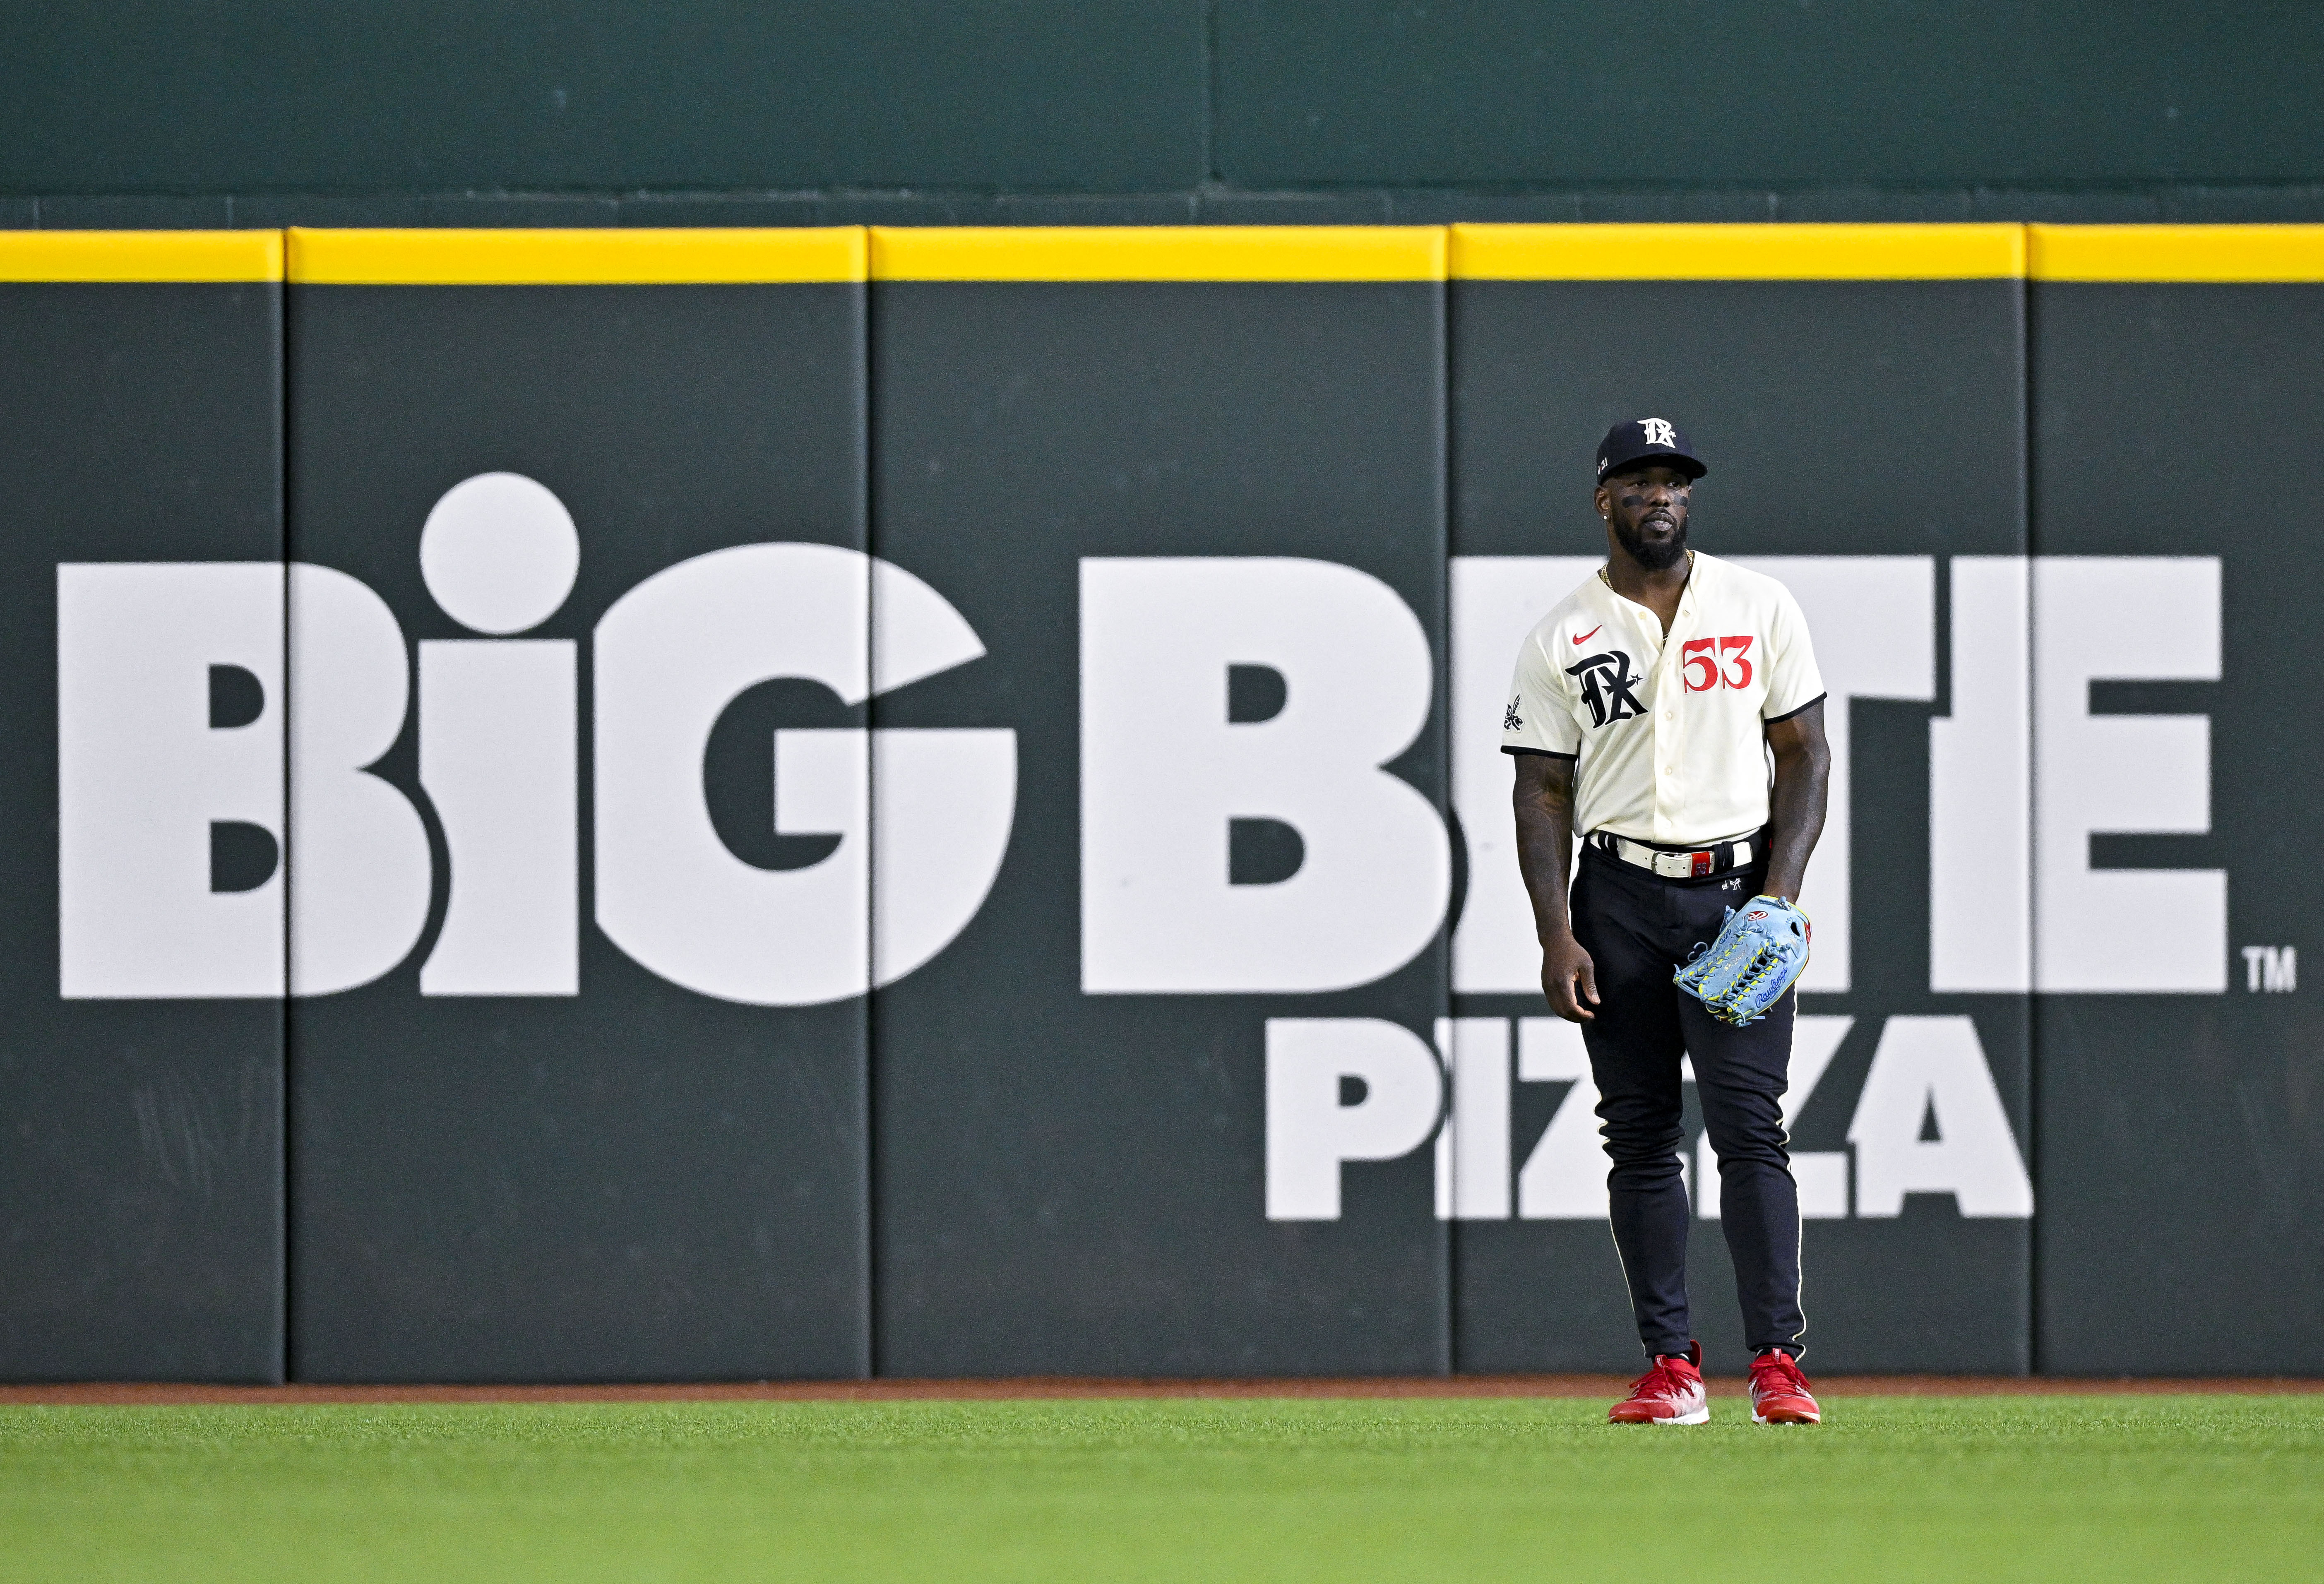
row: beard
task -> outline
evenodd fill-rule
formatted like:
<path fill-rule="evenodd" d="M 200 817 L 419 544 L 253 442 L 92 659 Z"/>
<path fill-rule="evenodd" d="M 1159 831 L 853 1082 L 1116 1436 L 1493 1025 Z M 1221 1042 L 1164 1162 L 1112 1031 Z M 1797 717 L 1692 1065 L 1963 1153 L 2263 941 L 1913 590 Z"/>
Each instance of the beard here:
<path fill-rule="evenodd" d="M 1616 537 L 1628 555 L 1646 571 L 1661 571 L 1676 565 L 1687 553 L 1686 539 L 1687 526 L 1683 519 L 1676 523 L 1675 530 L 1668 539 L 1646 541 L 1634 529 L 1618 522 L 1615 526 Z"/>

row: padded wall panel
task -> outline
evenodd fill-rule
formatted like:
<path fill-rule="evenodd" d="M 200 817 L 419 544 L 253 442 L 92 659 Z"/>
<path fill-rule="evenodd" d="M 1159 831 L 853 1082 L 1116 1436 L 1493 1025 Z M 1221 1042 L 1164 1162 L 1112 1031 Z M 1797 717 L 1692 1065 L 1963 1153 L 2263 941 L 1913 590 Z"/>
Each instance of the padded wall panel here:
<path fill-rule="evenodd" d="M 889 1375 L 1416 1373 L 1447 1368 L 1444 1238 L 1430 1207 L 1436 1082 L 1425 1042 L 1444 1006 L 1441 889 L 1411 872 L 1442 840 L 1443 728 L 1430 655 L 1443 637 L 1442 288 L 1437 279 L 1300 279 L 1379 247 L 1432 272 L 1435 234 L 1284 233 L 1270 279 L 1038 279 L 1047 270 L 1134 274 L 1147 239 L 1059 233 L 927 265 L 985 272 L 986 279 L 874 279 L 874 548 L 942 590 L 985 638 L 985 658 L 874 705 L 882 725 L 1012 730 L 1019 777 L 1008 856 L 984 907 L 944 956 L 880 993 L 873 1007 L 880 1370 Z M 1375 1154 L 1318 1178 L 1268 1158 L 1268 1027 L 1324 1018 L 1321 1061 L 1360 1044 L 1414 1086 L 1342 1084 L 1323 1105 L 1400 1107 Z M 1352 677 L 1371 719 L 1326 730 L 1304 791 L 1299 749 Z M 1336 1183 L 1337 1220 L 1306 1199 L 1268 1219 L 1270 1168 L 1277 1184 Z M 1302 903 L 1305 880 L 1360 871 L 1360 908 Z M 1244 926 L 1279 887 L 1285 929 L 1257 939 Z M 1292 1134 L 1314 1120 L 1312 1088 L 1281 1119 Z M 1168 248 L 1250 250 L 1249 234 Z"/>
<path fill-rule="evenodd" d="M 0 779 L 12 815 L 0 858 L 10 892 L 0 1048 L 0 1378 L 279 1381 L 283 1334 L 281 968 L 281 292 L 276 238 L 136 237 L 0 237 L 0 665 L 8 679 Z M 226 865 L 212 870 L 211 821 L 237 815 Z M 203 955 L 217 916 L 230 916 L 236 950 Z M 60 906 L 79 917 L 70 966 L 61 962 Z M 183 266 L 201 257 L 248 278 L 204 280 Z M 221 698 L 210 687 L 210 666 L 235 668 Z M 77 861 L 60 874 L 60 831 L 70 833 Z M 60 639 L 60 589 L 69 582 L 68 638 Z M 60 707 L 74 746 L 60 768 Z M 79 281 L 38 280 L 61 265 Z"/>
<path fill-rule="evenodd" d="M 2013 260 L 2015 233 L 1992 227 L 1922 242 L 1956 274 L 1992 262 L 1989 280 L 1459 279 L 1476 254 L 1457 241 L 1452 297 L 1453 630 L 1454 790 L 1471 854 L 1468 899 L 1453 949 L 1455 1009 L 1483 1021 L 1542 1017 L 1537 953 L 1515 868 L 1499 715 L 1518 640 L 1605 555 L 1603 524 L 1591 521 L 1592 447 L 1614 420 L 1661 414 L 1691 436 L 1711 469 L 1694 494 L 1691 542 L 1784 579 L 1806 611 L 1828 686 L 1827 724 L 1849 773 L 1801 898 L 1816 923 L 1816 960 L 1803 981 L 1794 1084 L 1828 1061 L 1792 1118 L 1795 1171 L 1803 1182 L 1804 1302 L 1812 1368 L 2021 1371 L 2027 1368 L 2030 1229 L 2019 1200 L 2031 1142 L 2025 1000 L 2008 985 L 2024 975 L 2023 845 L 1996 829 L 2004 888 L 1967 927 L 2017 932 L 1976 990 L 1934 990 L 1932 932 L 1958 944 L 1964 926 L 1933 893 L 1931 854 L 1992 847 L 1932 754 L 1932 727 L 1949 725 L 1965 650 L 2023 635 L 2007 591 L 2023 581 L 2022 291 Z M 1524 1204 L 1521 1192 L 1498 1216 L 1460 1220 L 1455 1229 L 1456 1362 L 1462 1370 L 1628 1369 L 1639 1355 L 1606 1221 Z M 1985 1178 L 1967 1194 L 1886 1192 L 1882 1165 L 1932 1135 L 1912 1073 L 1952 1073 L 1972 1110 L 1990 1092 L 2006 1107 L 2007 1137 L 1982 1140 Z M 1717 1220 L 1697 1219 L 1690 1266 L 1694 1322 L 1711 1368 L 1738 1371 L 1744 1360 L 1730 1271 Z M 1683 235 L 1584 227 L 1612 274 L 1716 274 Z M 1570 1087 L 1515 1082 L 1509 1170 L 1531 1165 Z M 1978 669 L 1977 719 L 2024 714 L 2023 679 L 2001 664 Z M 1560 274 L 1572 234 L 1511 230 L 1499 243 Z M 1698 1115 L 1689 1089 L 1690 1171 L 1703 1207 Z M 1983 576 L 1973 612 L 1953 594 L 1960 568 Z M 1591 1122 L 1563 1139 L 1597 1158 Z M 1810 272 L 1847 274 L 1825 257 Z"/>
<path fill-rule="evenodd" d="M 2324 1113 L 2317 1100 L 2324 1015 L 2285 953 L 2310 954 L 2305 837 L 2323 723 L 2310 676 L 2315 612 L 2302 566 L 2319 535 L 2302 502 L 2319 484 L 2313 437 L 2324 414 L 2316 355 L 2324 335 L 2324 250 L 2314 231 L 2257 233 L 2127 233 L 2086 272 L 2123 279 L 2037 280 L 2033 288 L 2035 544 L 2056 569 L 2036 613 L 2037 649 L 2059 675 L 2042 695 L 2062 731 L 2097 732 L 2098 758 L 2061 767 L 2043 870 L 2056 872 L 2058 914 L 2080 909 L 2092 887 L 2120 887 L 2072 955 L 2062 940 L 2038 1008 L 2040 1169 L 2037 1363 L 2053 1373 L 2313 1373 L 2324 1368 L 2314 1317 L 2324 1300 Z M 2096 989 L 2091 968 L 2109 957 L 2128 965 L 2135 981 Z M 2295 278 L 2229 283 L 2273 255 Z M 2139 578 L 2135 607 L 2111 587 L 2126 568 Z M 2144 811 L 2121 806 L 2126 785 L 2156 795 Z M 2135 279 L 2157 273 L 2211 274 L 2214 281 Z"/>
<path fill-rule="evenodd" d="M 327 767 L 339 800 L 294 811 L 293 859 L 359 829 L 370 846 L 300 898 L 292 953 L 315 953 L 316 986 L 292 1004 L 293 1372 L 309 1380 L 679 1379 L 859 1375 L 868 1368 L 865 1045 L 862 883 L 829 891 L 809 921 L 840 981 L 796 967 L 782 924 L 824 877 L 862 867 L 866 833 L 844 788 L 860 746 L 865 615 L 862 281 L 784 278 L 787 245 L 730 233 L 716 245 L 680 234 L 622 244 L 537 234 L 553 258 L 466 271 L 459 233 L 417 244 L 294 238 L 290 503 L 293 557 L 355 580 L 317 584 L 312 654 L 293 642 L 299 685 L 338 688 L 353 734 Z M 493 581 L 491 541 L 554 561 L 538 493 L 476 496 L 465 518 L 445 498 L 466 480 L 516 474 L 560 503 L 577 530 L 578 570 L 567 596 Z M 481 537 L 483 560 L 424 578 L 420 537 L 433 512 Z M 411 703 L 370 701 L 343 675 L 363 670 L 416 678 Z M 365 589 L 391 621 L 383 659 L 362 638 Z M 796 244 L 861 259 L 860 233 Z M 448 284 L 344 283 L 431 271 Z"/>

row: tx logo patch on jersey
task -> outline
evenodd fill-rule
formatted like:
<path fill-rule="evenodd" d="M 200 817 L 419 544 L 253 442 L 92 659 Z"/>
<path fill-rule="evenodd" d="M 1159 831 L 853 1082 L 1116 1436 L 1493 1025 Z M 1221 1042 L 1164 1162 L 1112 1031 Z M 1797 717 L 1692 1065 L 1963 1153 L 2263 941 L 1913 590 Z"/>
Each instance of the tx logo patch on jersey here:
<path fill-rule="evenodd" d="M 1629 673 L 1630 658 L 1622 650 L 1609 650 L 1589 656 L 1565 670 L 1577 678 L 1583 698 L 1593 714 L 1593 727 L 1602 727 L 1614 722 L 1646 714 L 1646 709 L 1631 690 L 1646 678 Z"/>
<path fill-rule="evenodd" d="M 1524 724 L 1520 708 L 1521 697 L 1513 697 L 1505 713 L 1504 723 L 1504 731 L 1514 731 L 1520 730 Z"/>

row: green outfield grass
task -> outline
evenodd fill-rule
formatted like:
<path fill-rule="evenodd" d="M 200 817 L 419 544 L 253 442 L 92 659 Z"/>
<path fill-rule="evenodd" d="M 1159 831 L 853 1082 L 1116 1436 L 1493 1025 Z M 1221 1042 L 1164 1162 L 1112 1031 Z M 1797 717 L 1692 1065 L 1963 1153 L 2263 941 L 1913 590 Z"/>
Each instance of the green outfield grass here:
<path fill-rule="evenodd" d="M 14 1581 L 936 1579 L 2283 1579 L 2324 1572 L 2324 1396 L 1839 1399 L 1819 1429 L 1757 1428 L 1732 1398 L 1700 1430 L 1609 1429 L 1597 1403 L 1556 1400 L 1170 1401 L 0 1409 L 0 1576 Z"/>

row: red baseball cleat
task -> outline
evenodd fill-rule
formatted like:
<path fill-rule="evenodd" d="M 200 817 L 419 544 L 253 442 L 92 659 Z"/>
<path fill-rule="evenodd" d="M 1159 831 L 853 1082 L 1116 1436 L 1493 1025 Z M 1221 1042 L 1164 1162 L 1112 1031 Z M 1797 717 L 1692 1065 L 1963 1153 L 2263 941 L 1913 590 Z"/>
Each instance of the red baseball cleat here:
<path fill-rule="evenodd" d="M 1780 1349 L 1771 1348 L 1761 1352 L 1750 1365 L 1750 1391 L 1756 1423 L 1820 1423 L 1820 1412 L 1807 1380 L 1791 1355 Z"/>
<path fill-rule="evenodd" d="M 1610 1408 L 1608 1421 L 1613 1423 L 1693 1424 L 1704 1423 L 1710 1418 L 1706 1391 L 1699 1370 L 1700 1345 L 1691 1342 L 1687 1355 L 1661 1355 L 1655 1358 L 1648 1371 L 1630 1385 L 1630 1396 Z"/>

